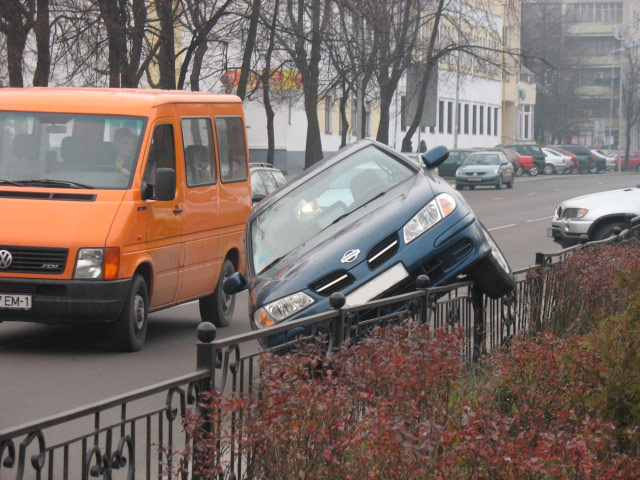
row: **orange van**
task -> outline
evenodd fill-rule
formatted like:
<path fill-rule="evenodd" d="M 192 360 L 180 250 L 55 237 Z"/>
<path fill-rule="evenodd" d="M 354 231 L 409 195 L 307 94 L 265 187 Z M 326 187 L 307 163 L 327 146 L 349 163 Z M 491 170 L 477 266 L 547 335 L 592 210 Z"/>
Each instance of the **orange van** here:
<path fill-rule="evenodd" d="M 0 88 L 0 321 L 24 321 L 48 324 L 72 324 L 107 323 L 113 345 L 123 351 L 139 351 L 147 333 L 148 313 L 199 298 L 201 318 L 220 327 L 230 324 L 235 299 L 222 293 L 221 282 L 235 271 L 245 271 L 245 224 L 251 205 L 246 131 L 242 104 L 238 96 L 163 90 L 42 88 L 20 89 Z"/>

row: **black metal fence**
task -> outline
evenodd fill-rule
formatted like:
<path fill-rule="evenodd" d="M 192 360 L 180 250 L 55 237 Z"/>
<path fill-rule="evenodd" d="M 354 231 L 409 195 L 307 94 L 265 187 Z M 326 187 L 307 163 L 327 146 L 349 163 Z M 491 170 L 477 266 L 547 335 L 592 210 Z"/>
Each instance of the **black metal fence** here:
<path fill-rule="evenodd" d="M 188 418 L 202 414 L 202 399 L 205 391 L 228 397 L 238 394 L 251 395 L 260 376 L 259 361 L 263 353 L 256 341 L 266 336 L 284 334 L 296 327 L 306 327 L 311 333 L 304 337 L 289 338 L 275 349 L 293 348 L 300 343 L 314 341 L 322 331 L 328 349 L 332 349 L 345 340 L 358 341 L 373 327 L 412 320 L 437 328 L 463 328 L 467 339 L 463 355 L 470 362 L 501 345 L 518 331 L 538 330 L 548 323 L 556 310 L 555 292 L 559 288 L 554 267 L 563 263 L 580 245 L 555 254 L 536 254 L 536 266 L 514 272 L 517 288 L 509 295 L 495 301 L 479 293 L 471 281 L 435 288 L 428 288 L 428 278 L 418 278 L 416 292 L 370 302 L 362 306 L 343 308 L 338 299 L 333 302 L 334 310 L 268 329 L 216 340 L 215 329 L 212 324 L 201 324 L 198 329 L 197 368 L 194 373 L 0 432 L 0 479 L 134 478 L 195 478 L 193 465 L 189 455 L 175 455 L 180 452 L 189 452 L 193 444 L 189 429 L 182 428 Z M 219 478 L 242 478 L 246 476 L 246 456 L 238 445 L 222 445 L 220 440 L 214 453 L 217 462 L 225 466 L 225 474 Z M 629 221 L 629 228 L 606 240 L 587 244 L 614 242 L 631 237 L 640 238 L 640 216 Z M 223 420 L 236 429 L 240 420 L 232 414 Z"/>

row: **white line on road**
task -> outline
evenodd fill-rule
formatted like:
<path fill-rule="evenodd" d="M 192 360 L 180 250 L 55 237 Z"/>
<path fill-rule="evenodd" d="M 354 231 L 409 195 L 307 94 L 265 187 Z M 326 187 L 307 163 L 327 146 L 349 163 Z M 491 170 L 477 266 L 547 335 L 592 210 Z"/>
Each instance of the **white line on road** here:
<path fill-rule="evenodd" d="M 535 192 L 530 192 L 532 193 L 528 193 L 527 196 L 535 195 Z"/>
<path fill-rule="evenodd" d="M 495 197 L 492 199 L 497 200 L 501 200 L 505 197 Z"/>
<path fill-rule="evenodd" d="M 553 190 L 555 191 L 559 191 L 562 189 L 557 188 L 555 189 Z"/>
<path fill-rule="evenodd" d="M 509 227 L 515 226 L 518 224 L 510 224 L 508 225 L 502 226 L 489 229 L 488 230 L 488 231 L 492 231 L 500 229 L 508 228 Z"/>
<path fill-rule="evenodd" d="M 525 222 L 529 223 L 537 221 L 540 221 L 550 219 L 554 217 L 552 216 L 548 216 L 546 217 L 535 219 L 528 220 Z"/>

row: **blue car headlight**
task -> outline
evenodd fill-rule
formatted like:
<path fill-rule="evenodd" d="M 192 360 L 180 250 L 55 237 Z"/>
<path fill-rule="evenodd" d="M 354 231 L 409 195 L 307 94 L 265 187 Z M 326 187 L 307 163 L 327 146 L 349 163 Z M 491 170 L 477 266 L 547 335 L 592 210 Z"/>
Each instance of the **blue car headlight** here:
<path fill-rule="evenodd" d="M 455 210 L 456 206 L 455 198 L 448 194 L 444 193 L 437 196 L 423 208 L 408 222 L 403 227 L 404 242 L 407 244 L 414 240 Z"/>
<path fill-rule="evenodd" d="M 254 317 L 255 324 L 263 328 L 269 327 L 274 325 L 302 310 L 315 302 L 309 295 L 302 292 L 298 292 L 272 302 L 260 308 L 255 312 Z"/>

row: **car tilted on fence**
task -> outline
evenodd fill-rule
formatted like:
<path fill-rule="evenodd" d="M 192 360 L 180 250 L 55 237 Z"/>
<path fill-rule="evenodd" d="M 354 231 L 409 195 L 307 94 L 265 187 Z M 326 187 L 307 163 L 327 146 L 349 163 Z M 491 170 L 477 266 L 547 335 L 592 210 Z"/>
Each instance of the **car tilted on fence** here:
<path fill-rule="evenodd" d="M 548 230 L 548 235 L 563 247 L 579 244 L 582 235 L 587 235 L 589 241 L 603 240 L 613 235 L 616 228 L 627 229 L 629 218 L 640 215 L 640 187 L 607 191 L 571 198 L 560 203 L 551 222 L 552 226 Z"/>
<path fill-rule="evenodd" d="M 330 309 L 329 296 L 336 291 L 344 294 L 348 306 L 360 305 L 370 300 L 412 290 L 419 274 L 428 274 L 432 287 L 456 280 L 462 273 L 475 281 L 481 291 L 494 298 L 501 297 L 513 289 L 514 281 L 510 267 L 496 244 L 459 193 L 431 171 L 447 158 L 448 152 L 445 147 L 437 147 L 423 155 L 424 166 L 419 165 L 384 145 L 366 139 L 344 148 L 332 157 L 317 164 L 277 191 L 254 208 L 247 222 L 247 245 L 248 279 L 236 273 L 225 280 L 223 289 L 228 295 L 249 288 L 249 312 L 253 329 L 260 329 Z"/>

